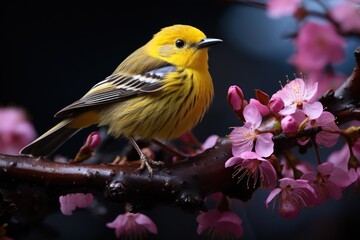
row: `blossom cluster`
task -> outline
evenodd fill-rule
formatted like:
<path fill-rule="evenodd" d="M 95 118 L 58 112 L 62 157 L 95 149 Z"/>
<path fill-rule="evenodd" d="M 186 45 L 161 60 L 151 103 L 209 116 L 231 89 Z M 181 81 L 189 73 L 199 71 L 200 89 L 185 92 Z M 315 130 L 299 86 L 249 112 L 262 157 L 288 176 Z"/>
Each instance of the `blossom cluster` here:
<path fill-rule="evenodd" d="M 359 121 L 349 122 L 341 126 L 337 124 L 335 116 L 326 110 L 318 99 L 330 90 L 338 89 L 345 80 L 345 75 L 337 71 L 336 65 L 344 62 L 348 36 L 360 36 L 360 2 L 356 0 L 322 1 L 282 0 L 268 0 L 265 5 L 268 16 L 275 19 L 291 15 L 298 21 L 298 28 L 293 36 L 294 53 L 287 61 L 301 73 L 301 77 L 290 81 L 271 97 L 259 90 L 256 91 L 256 99 L 245 99 L 242 89 L 235 85 L 228 87 L 228 101 L 243 126 L 234 127 L 229 135 L 233 156 L 225 162 L 225 167 L 234 169 L 233 176 L 246 183 L 248 188 L 269 188 L 269 195 L 264 201 L 267 208 L 272 201 L 274 207 L 278 207 L 279 215 L 287 219 L 291 219 L 299 215 L 302 209 L 318 206 L 328 199 L 340 200 L 345 189 L 360 182 L 360 152 Z M 214 210 L 199 215 L 197 219 L 199 223 L 198 233 L 204 234 L 213 239 L 217 239 L 231 234 L 232 238 L 241 238 L 244 233 L 240 216 L 233 213 L 230 204 L 234 200 L 222 195 L 222 200 Z M 311 145 L 317 153 L 313 159 L 303 159 L 292 152 L 296 147 L 305 149 Z M 333 148 L 342 142 L 344 147 L 325 156 L 319 154 L 319 147 Z M 273 139 L 285 139 L 286 144 L 280 144 Z M 318 5 L 315 11 L 313 5 Z"/>
<path fill-rule="evenodd" d="M 336 120 L 333 114 L 323 110 L 323 105 L 318 100 L 312 100 L 317 90 L 317 83 L 309 83 L 301 78 L 297 78 L 291 81 L 270 97 L 261 91 L 259 99 L 250 99 L 249 103 L 242 107 L 240 112 L 237 104 L 244 101 L 243 94 L 238 94 L 241 90 L 238 86 L 229 87 L 229 102 L 232 106 L 236 106 L 236 112 L 243 115 L 244 123 L 242 127 L 234 127 L 229 136 L 232 146 L 233 156 L 225 163 L 225 167 L 235 167 L 234 176 L 238 177 L 239 181 L 247 178 L 247 183 L 253 183 L 247 187 L 263 187 L 273 189 L 266 200 L 266 206 L 278 196 L 279 202 L 279 214 L 287 219 L 297 216 L 303 207 L 311 207 L 323 203 L 327 198 L 340 199 L 342 195 L 342 191 L 353 183 L 359 181 L 360 151 L 360 138 L 353 135 L 360 129 L 360 122 L 353 122 L 353 126 L 341 128 L 336 124 Z M 319 153 L 314 161 L 302 161 L 298 158 L 290 157 L 291 148 L 310 144 L 318 151 L 318 146 L 328 148 L 333 147 L 339 140 L 341 135 L 346 142 L 342 151 L 331 154 L 328 159 L 321 158 Z M 275 150 L 273 140 L 276 136 L 283 136 L 289 144 Z M 303 133 L 311 130 L 314 134 L 304 135 Z M 334 154 L 343 156 L 334 158 Z"/>
<path fill-rule="evenodd" d="M 314 98 L 317 94 L 318 84 L 309 82 L 301 78 L 294 78 L 270 97 L 258 89 L 256 97 L 246 101 L 241 88 L 235 85 L 228 87 L 228 100 L 238 118 L 243 122 L 243 126 L 233 127 L 228 137 L 232 145 L 232 157 L 225 162 L 225 168 L 234 168 L 233 177 L 245 182 L 248 188 L 265 188 L 269 190 L 269 195 L 264 201 L 267 208 L 273 201 L 273 208 L 277 207 L 280 215 L 289 220 L 299 215 L 302 209 L 318 206 L 328 199 L 338 200 L 342 198 L 343 191 L 350 186 L 360 183 L 360 138 L 359 134 L 360 126 L 360 121 L 354 121 L 339 127 L 333 114 L 324 110 L 323 104 Z M 237 239 L 243 235 L 242 220 L 231 209 L 229 205 L 235 200 L 222 195 L 222 200 L 218 207 L 206 213 L 202 213 L 198 216 L 199 228 L 203 234 L 211 233 L 211 237 L 217 237 L 232 233 Z M 334 147 L 338 143 L 342 144 L 339 139 L 344 143 L 341 149 L 328 154 L 326 159 L 323 155 L 318 154 L 312 159 L 301 159 L 302 155 L 293 153 L 292 149 L 297 147 L 312 146 L 318 151 L 319 147 L 328 148 Z M 280 139 L 287 143 L 278 146 Z"/>
<path fill-rule="evenodd" d="M 9 106 L 0 108 L 0 153 L 5 154 L 14 155 L 18 154 L 21 148 L 33 141 L 37 135 L 36 131 L 33 125 L 32 125 L 26 112 L 23 108 Z"/>

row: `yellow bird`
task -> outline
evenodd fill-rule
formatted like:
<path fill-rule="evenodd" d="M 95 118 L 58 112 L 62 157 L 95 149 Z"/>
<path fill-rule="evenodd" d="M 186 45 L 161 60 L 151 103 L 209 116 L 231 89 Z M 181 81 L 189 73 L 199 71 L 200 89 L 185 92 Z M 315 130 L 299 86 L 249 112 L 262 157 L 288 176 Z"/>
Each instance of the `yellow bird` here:
<path fill-rule="evenodd" d="M 202 118 L 212 102 L 214 93 L 212 79 L 208 69 L 208 47 L 221 42 L 221 39 L 209 38 L 200 30 L 192 26 L 178 24 L 163 28 L 153 36 L 151 40 L 128 56 L 115 70 L 112 74 L 93 86 L 84 96 L 56 113 L 54 117 L 62 119 L 59 123 L 22 149 L 19 153 L 35 156 L 47 156 L 57 149 L 81 129 L 94 125 L 108 127 L 108 133 L 116 138 L 123 137 L 128 138 L 140 156 L 141 164 L 140 169 L 147 168 L 151 176 L 153 168 L 149 165 L 156 162 L 146 157 L 137 144 L 135 139 L 152 140 L 150 139 L 168 140 L 175 139 L 187 131 L 191 131 Z"/>

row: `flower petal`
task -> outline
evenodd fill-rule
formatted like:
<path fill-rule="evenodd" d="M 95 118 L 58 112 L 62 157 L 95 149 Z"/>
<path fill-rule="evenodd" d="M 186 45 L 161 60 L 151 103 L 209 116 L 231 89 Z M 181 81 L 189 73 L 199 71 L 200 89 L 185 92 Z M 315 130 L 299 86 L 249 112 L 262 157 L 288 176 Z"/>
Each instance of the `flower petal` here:
<path fill-rule="evenodd" d="M 268 204 L 281 192 L 281 189 L 280 188 L 276 188 L 272 190 L 267 198 L 265 202 L 267 208 L 268 208 Z"/>
<path fill-rule="evenodd" d="M 273 134 L 269 133 L 263 133 L 265 134 L 261 134 L 257 135 L 257 140 L 255 146 L 255 152 L 261 156 L 263 157 L 267 157 L 271 155 L 273 153 L 274 149 L 274 144 L 272 140 Z"/>
<path fill-rule="evenodd" d="M 75 193 L 73 194 L 68 194 L 64 196 L 59 196 L 60 208 L 61 212 L 65 215 L 72 215 L 73 211 L 77 208 L 85 208 L 91 205 L 93 200 L 93 195 L 90 193 L 85 194 L 83 193 Z"/>
<path fill-rule="evenodd" d="M 256 105 L 254 104 L 248 104 L 244 109 L 243 114 L 246 122 L 250 122 L 255 127 L 253 128 L 258 128 L 260 125 L 262 121 L 262 117 L 260 112 Z"/>
<path fill-rule="evenodd" d="M 243 161 L 243 159 L 239 157 L 235 156 L 237 157 L 232 157 L 225 162 L 225 168 L 231 167 L 235 165 L 241 164 Z"/>
<path fill-rule="evenodd" d="M 143 225 L 150 233 L 156 234 L 158 230 L 156 224 L 147 216 L 143 214 L 138 214 L 135 220 L 139 225 Z"/>
<path fill-rule="evenodd" d="M 319 102 L 308 103 L 304 102 L 303 104 L 303 108 L 304 112 L 308 115 L 310 120 L 318 118 L 323 112 L 323 105 Z"/>

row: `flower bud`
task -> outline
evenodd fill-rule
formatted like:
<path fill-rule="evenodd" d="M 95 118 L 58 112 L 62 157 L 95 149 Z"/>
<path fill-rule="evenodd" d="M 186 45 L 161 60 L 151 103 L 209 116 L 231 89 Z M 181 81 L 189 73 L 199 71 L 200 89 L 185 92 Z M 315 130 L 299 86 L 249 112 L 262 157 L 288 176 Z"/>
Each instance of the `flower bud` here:
<path fill-rule="evenodd" d="M 250 104 L 254 104 L 257 108 L 259 111 L 261 115 L 262 116 L 266 116 L 270 113 L 269 110 L 268 106 L 263 104 L 258 100 L 253 98 L 250 99 Z"/>
<path fill-rule="evenodd" d="M 90 133 L 87 138 L 85 145 L 92 150 L 93 150 L 98 146 L 100 145 L 101 141 L 101 137 L 99 132 L 95 131 L 91 133 Z"/>
<path fill-rule="evenodd" d="M 270 100 L 268 105 L 271 112 L 275 112 L 276 113 L 283 109 L 284 108 L 284 104 L 283 100 L 279 97 L 275 97 Z"/>
<path fill-rule="evenodd" d="M 242 90 L 238 86 L 234 85 L 232 86 L 230 86 L 228 90 L 228 94 L 227 99 L 233 110 L 237 112 L 242 110 L 244 106 L 244 96 Z"/>
<path fill-rule="evenodd" d="M 296 133 L 299 127 L 299 124 L 298 124 L 293 116 L 285 116 L 281 121 L 281 126 L 285 134 L 292 134 Z"/>

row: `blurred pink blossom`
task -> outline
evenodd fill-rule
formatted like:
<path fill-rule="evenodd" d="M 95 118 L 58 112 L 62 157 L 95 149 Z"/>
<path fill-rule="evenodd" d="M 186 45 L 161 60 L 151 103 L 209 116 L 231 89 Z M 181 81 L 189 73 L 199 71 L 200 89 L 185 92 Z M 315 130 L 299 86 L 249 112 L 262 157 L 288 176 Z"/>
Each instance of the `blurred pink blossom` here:
<path fill-rule="evenodd" d="M 327 111 L 324 111 L 320 116 L 320 117 L 309 122 L 312 128 L 313 127 L 321 127 L 322 131 L 316 134 L 315 140 L 317 144 L 327 147 L 331 147 L 335 145 L 336 144 L 339 137 L 339 133 L 336 132 L 340 130 L 338 126 L 336 125 L 335 120 L 335 116 L 331 113 Z M 308 126 L 304 128 L 307 130 Z"/>
<path fill-rule="evenodd" d="M 343 31 L 347 32 L 347 31 L 351 32 L 352 31 L 360 33 L 360 3 L 359 1 L 351 0 L 344 0 L 330 9 L 330 14 L 333 18 L 340 26 Z"/>
<path fill-rule="evenodd" d="M 231 198 L 221 192 L 215 192 L 211 194 L 207 196 L 206 196 L 205 200 L 210 206 L 214 206 L 215 205 L 219 207 L 217 208 L 222 208 L 221 204 L 223 204 L 225 197 L 226 204 L 228 204 L 228 209 L 234 209 L 239 207 L 243 205 L 243 202 L 237 198 Z"/>
<path fill-rule="evenodd" d="M 203 212 L 198 215 L 196 219 L 199 224 L 197 230 L 198 235 L 203 234 L 213 239 L 223 239 L 227 237 L 238 239 L 243 235 L 244 231 L 242 227 L 242 219 L 236 214 L 230 211 L 221 211 L 217 209 L 214 209 L 207 212 Z"/>
<path fill-rule="evenodd" d="M 349 163 L 350 153 L 348 144 L 346 142 L 340 150 L 334 151 L 329 155 L 327 161 L 333 163 L 338 167 L 345 171 L 348 171 L 349 165 Z"/>
<path fill-rule="evenodd" d="M 312 83 L 317 82 L 318 86 L 316 94 L 314 95 L 310 101 L 314 101 L 325 94 L 330 90 L 335 90 L 341 86 L 345 81 L 346 80 L 346 76 L 344 74 L 340 73 L 330 73 L 315 71 L 317 72 L 310 72 L 307 74 L 308 78 L 307 79 L 308 83 Z"/>
<path fill-rule="evenodd" d="M 324 23 L 320 23 L 312 21 L 307 21 L 300 29 L 297 36 L 294 41 L 296 52 L 289 60 L 291 64 L 295 65 L 300 70 L 305 72 L 320 71 L 328 64 L 339 64 L 345 58 L 344 49 L 346 42 L 344 38 L 338 34 L 335 28 L 332 24 L 326 22 Z"/>
<path fill-rule="evenodd" d="M 229 138 L 232 143 L 232 152 L 235 157 L 246 151 L 252 151 L 255 141 L 255 152 L 261 156 L 266 157 L 270 156 L 273 152 L 274 144 L 272 140 L 273 133 L 258 133 L 257 130 L 260 126 L 262 122 L 262 117 L 257 107 L 253 104 L 248 104 L 244 109 L 243 116 L 244 114 L 245 122 L 242 127 L 235 127 L 230 134 Z"/>
<path fill-rule="evenodd" d="M 267 208 L 270 202 L 276 197 L 279 202 L 279 214 L 283 217 L 289 219 L 293 218 L 299 215 L 300 211 L 303 207 L 308 207 L 313 205 L 316 197 L 316 194 L 314 190 L 310 185 L 307 180 L 297 179 L 297 180 L 289 178 L 284 178 L 279 180 L 279 187 L 272 190 L 265 202 Z"/>
<path fill-rule="evenodd" d="M 143 214 L 139 213 L 134 213 L 126 212 L 125 214 L 121 214 L 117 216 L 115 220 L 111 222 L 106 224 L 109 228 L 115 228 L 115 234 L 117 238 L 130 239 L 144 239 L 150 233 L 157 234 L 157 227 L 155 223 L 147 216 Z"/>
<path fill-rule="evenodd" d="M 294 14 L 299 7 L 300 7 L 301 1 L 302 0 L 269 0 L 267 4 L 267 9 L 266 7 L 267 13 L 268 15 L 273 18 L 278 18 L 283 16 L 290 15 Z"/>
<path fill-rule="evenodd" d="M 348 172 L 349 176 L 350 177 L 352 182 L 356 182 L 360 181 L 360 138 L 356 138 L 358 139 L 352 144 L 351 149 L 353 154 L 353 158 L 350 158 L 350 153 L 349 146 L 348 144 L 344 144 L 342 148 L 340 150 L 332 152 L 328 157 L 327 161 L 335 164 L 335 166 L 340 168 L 345 171 Z M 353 121 L 354 123 L 359 125 L 360 121 Z"/>
<path fill-rule="evenodd" d="M 15 107 L 7 107 L 3 108 L 0 108 L 0 153 L 12 155 L 18 155 L 20 150 L 32 141 L 34 140 L 37 134 L 33 126 L 30 122 L 27 115 L 23 109 Z"/>
<path fill-rule="evenodd" d="M 314 189 L 317 194 L 315 204 L 320 204 L 324 202 L 328 198 L 332 199 L 337 200 L 341 199 L 342 195 L 342 191 L 345 187 L 349 186 L 352 182 L 346 171 L 343 170 L 337 167 L 331 162 L 326 162 L 318 165 L 318 173 L 312 172 L 308 172 L 302 175 L 301 178 L 302 179 L 308 180 L 310 184 Z"/>
<path fill-rule="evenodd" d="M 276 171 L 270 162 L 254 152 L 244 152 L 237 156 L 232 157 L 225 162 L 225 168 L 231 167 L 235 165 L 237 170 L 233 173 L 233 177 L 238 176 L 238 181 L 242 181 L 247 176 L 247 187 L 250 188 L 249 183 L 252 183 L 252 187 L 256 187 L 260 180 L 260 186 L 266 188 L 272 188 L 275 186 L 277 179 Z"/>
<path fill-rule="evenodd" d="M 217 205 L 218 205 L 223 197 L 225 197 L 225 195 L 221 192 L 215 192 L 211 194 L 207 196 L 206 195 L 205 201 L 215 201 Z"/>
<path fill-rule="evenodd" d="M 90 193 L 85 194 L 83 193 L 74 193 L 72 194 L 68 194 L 64 196 L 59 196 L 60 208 L 61 212 L 65 215 L 72 215 L 73 211 L 77 208 L 85 208 L 91 205 L 93 200 L 93 195 Z"/>

